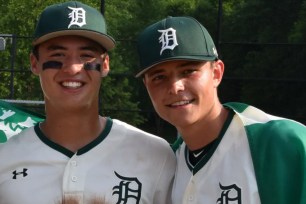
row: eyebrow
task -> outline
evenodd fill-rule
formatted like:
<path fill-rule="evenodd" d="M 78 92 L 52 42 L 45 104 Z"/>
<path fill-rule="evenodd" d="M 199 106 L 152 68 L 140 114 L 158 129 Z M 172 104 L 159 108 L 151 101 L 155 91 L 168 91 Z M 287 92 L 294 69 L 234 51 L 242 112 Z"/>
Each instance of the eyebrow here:
<path fill-rule="evenodd" d="M 51 45 L 46 48 L 51 51 L 56 50 L 67 50 L 67 48 L 63 46 L 59 45 Z M 85 50 L 86 52 L 86 50 L 95 52 L 99 52 L 99 49 L 95 46 L 83 46 L 78 49 L 83 50 Z M 103 51 L 105 50 L 101 49 L 102 52 L 105 52 Z"/>
<path fill-rule="evenodd" d="M 187 66 L 193 65 L 197 65 L 205 61 L 187 61 L 187 62 L 180 64 L 176 67 L 178 69 L 183 68 Z M 153 76 L 151 75 L 157 74 L 165 71 L 161 69 L 163 68 L 162 66 L 158 68 L 157 69 L 150 72 L 148 72 L 148 76 Z"/>
<path fill-rule="evenodd" d="M 191 65 L 197 65 L 202 63 L 203 62 L 205 61 L 189 61 L 184 63 L 183 63 L 178 66 L 178 68 L 180 68 L 185 67 Z"/>
<path fill-rule="evenodd" d="M 49 51 L 56 50 L 67 50 L 65 47 L 57 45 L 51 45 L 47 47 L 47 50 L 51 50 Z"/>
<path fill-rule="evenodd" d="M 149 77 L 159 73 L 161 73 L 165 71 L 161 69 L 163 68 L 157 68 L 157 69 L 147 73 L 148 78 Z"/>
<path fill-rule="evenodd" d="M 100 50 L 95 46 L 84 46 L 79 49 L 81 50 L 87 50 L 97 52 Z"/>

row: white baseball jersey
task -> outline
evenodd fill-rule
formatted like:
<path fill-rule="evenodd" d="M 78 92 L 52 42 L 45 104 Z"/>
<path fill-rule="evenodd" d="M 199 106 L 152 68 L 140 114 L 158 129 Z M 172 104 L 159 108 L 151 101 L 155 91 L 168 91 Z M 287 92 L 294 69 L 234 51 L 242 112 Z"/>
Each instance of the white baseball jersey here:
<path fill-rule="evenodd" d="M 38 125 L 28 129 L 11 138 L 5 143 L 0 145 L 0 204 L 59 204 L 64 199 L 72 198 L 78 201 L 72 203 L 85 204 L 101 203 L 112 204 L 170 204 L 171 190 L 176 163 L 174 154 L 168 143 L 163 139 L 140 130 L 121 121 L 108 118 L 105 129 L 96 140 L 74 153 L 51 141 L 43 134 Z"/>
<path fill-rule="evenodd" d="M 306 204 L 306 127 L 301 124 L 294 121 L 269 115 L 251 106 L 245 104 L 235 103 L 229 103 L 224 105 L 231 109 L 231 114 L 225 124 L 217 140 L 212 149 L 193 167 L 189 161 L 189 151 L 182 139 L 177 140 L 180 144 L 176 151 L 178 165 L 175 177 L 172 198 L 174 204 L 261 204 Z M 205 137 L 204 131 L 202 136 Z"/>

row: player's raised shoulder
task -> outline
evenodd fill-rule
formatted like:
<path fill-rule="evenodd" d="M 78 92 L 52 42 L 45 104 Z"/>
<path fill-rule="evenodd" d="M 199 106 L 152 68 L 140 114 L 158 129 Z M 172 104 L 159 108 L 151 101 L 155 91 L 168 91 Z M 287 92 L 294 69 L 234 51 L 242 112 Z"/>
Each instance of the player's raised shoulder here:
<path fill-rule="evenodd" d="M 145 140 L 146 139 L 151 138 L 154 140 L 158 140 L 165 141 L 164 139 L 158 136 L 144 131 L 127 123 L 124 122 L 116 119 L 113 119 L 113 124 L 114 126 L 118 126 L 127 130 L 127 133 L 131 133 L 129 134 L 134 135 L 140 137 L 146 136 Z"/>

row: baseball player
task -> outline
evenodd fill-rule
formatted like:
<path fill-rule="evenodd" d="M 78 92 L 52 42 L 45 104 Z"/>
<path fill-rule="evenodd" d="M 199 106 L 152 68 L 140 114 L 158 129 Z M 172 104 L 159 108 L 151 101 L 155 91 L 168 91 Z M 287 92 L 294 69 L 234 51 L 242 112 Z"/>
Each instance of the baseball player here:
<path fill-rule="evenodd" d="M 148 92 L 155 109 L 161 117 L 176 127 L 180 136 L 173 146 L 177 157 L 177 166 L 172 195 L 172 202 L 176 204 L 185 204 L 189 203 L 198 204 L 289 204 L 306 204 L 306 126 L 291 120 L 270 115 L 252 106 L 241 103 L 231 103 L 221 104 L 218 98 L 217 88 L 221 82 L 224 71 L 224 64 L 219 58 L 213 41 L 207 30 L 196 19 L 189 17 L 169 17 L 147 27 L 140 35 L 138 39 L 138 48 L 140 60 L 140 70 L 136 76 L 143 77 L 144 84 Z"/>
<path fill-rule="evenodd" d="M 46 120 L 12 137 L 5 143 L 0 146 L 0 204 L 56 204 L 60 203 L 87 204 L 101 203 L 108 204 L 170 204 L 171 190 L 176 164 L 175 156 L 169 144 L 163 139 L 140 130 L 121 121 L 98 115 L 99 91 L 102 79 L 109 73 L 109 57 L 107 52 L 115 46 L 115 42 L 111 36 L 107 35 L 104 17 L 94 8 L 76 1 L 52 5 L 42 12 L 36 27 L 32 53 L 30 57 L 32 72 L 39 77 L 45 100 Z"/>

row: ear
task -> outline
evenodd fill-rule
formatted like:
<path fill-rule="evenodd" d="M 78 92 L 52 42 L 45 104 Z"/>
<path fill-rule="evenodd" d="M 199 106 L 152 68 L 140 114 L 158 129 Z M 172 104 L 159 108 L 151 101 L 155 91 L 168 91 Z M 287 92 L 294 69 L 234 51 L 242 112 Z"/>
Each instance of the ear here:
<path fill-rule="evenodd" d="M 214 86 L 217 87 L 218 87 L 222 80 L 224 71 L 224 64 L 221 60 L 217 60 L 217 61 L 213 63 L 213 76 Z"/>
<path fill-rule="evenodd" d="M 110 70 L 109 63 L 109 55 L 107 54 L 105 54 L 103 62 L 101 66 L 101 77 L 103 77 L 107 76 Z"/>
<path fill-rule="evenodd" d="M 36 57 L 32 52 L 30 55 L 31 70 L 33 74 L 38 75 L 39 75 L 39 72 L 38 61 Z"/>
<path fill-rule="evenodd" d="M 146 88 L 147 83 L 146 85 L 146 79 L 144 75 L 142 78 L 142 80 Z"/>

